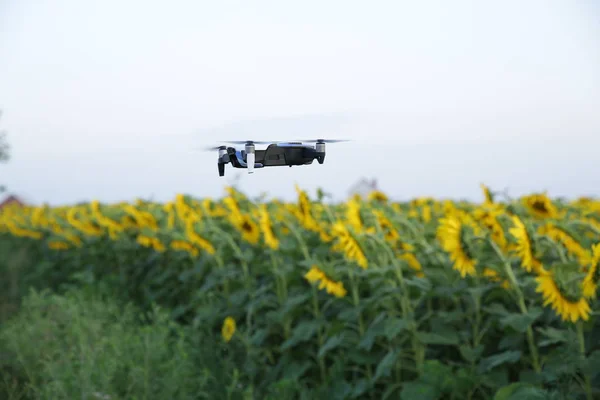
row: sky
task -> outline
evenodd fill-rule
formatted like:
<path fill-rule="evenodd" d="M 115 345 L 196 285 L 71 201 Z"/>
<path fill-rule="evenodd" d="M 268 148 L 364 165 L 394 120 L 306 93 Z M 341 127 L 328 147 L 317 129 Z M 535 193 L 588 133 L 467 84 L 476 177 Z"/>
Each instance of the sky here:
<path fill-rule="evenodd" d="M 105 202 L 150 198 L 163 202 L 179 194 L 220 197 L 226 185 L 236 184 L 247 194 L 293 199 L 296 184 L 312 193 L 320 187 L 341 201 L 356 180 L 376 178 L 380 189 L 399 201 L 421 196 L 481 200 L 480 182 L 512 196 L 544 191 L 553 196 L 599 196 L 600 96 L 600 3 L 593 0 L 465 1 L 249 1 L 47 0 L 0 0 L 0 130 L 6 130 L 12 150 L 12 161 L 0 167 L 0 183 L 32 203 L 67 204 L 95 199 Z M 329 144 L 325 163 L 291 168 L 264 168 L 251 175 L 227 165 L 225 178 L 217 176 L 217 153 L 201 150 L 225 140 L 288 140 L 325 138 L 351 139 L 346 143 Z"/>

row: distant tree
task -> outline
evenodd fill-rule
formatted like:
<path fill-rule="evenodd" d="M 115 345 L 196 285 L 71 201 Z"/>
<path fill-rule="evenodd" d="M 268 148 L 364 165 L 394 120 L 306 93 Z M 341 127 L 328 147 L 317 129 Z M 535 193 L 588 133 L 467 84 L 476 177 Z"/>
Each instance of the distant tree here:
<path fill-rule="evenodd" d="M 7 135 L 5 131 L 0 131 L 0 162 L 7 162 L 10 158 L 10 146 L 8 145 L 7 138 L 6 140 Z M 2 116 L 2 112 L 0 109 L 0 119 Z"/>
<path fill-rule="evenodd" d="M 7 141 L 7 135 L 5 131 L 0 131 L 0 163 L 5 163 L 9 161 L 10 157 L 10 147 Z M 0 193 L 4 192 L 7 189 L 2 185 L 0 185 Z M 2 115 L 2 112 L 0 109 L 0 119 Z"/>

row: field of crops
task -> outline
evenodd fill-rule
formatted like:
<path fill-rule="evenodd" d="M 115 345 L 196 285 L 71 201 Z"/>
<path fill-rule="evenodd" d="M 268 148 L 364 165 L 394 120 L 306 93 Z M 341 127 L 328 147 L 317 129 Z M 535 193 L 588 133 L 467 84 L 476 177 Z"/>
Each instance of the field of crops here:
<path fill-rule="evenodd" d="M 269 385 L 289 379 L 330 398 L 478 399 L 495 398 L 598 398 L 600 391 L 600 328 L 596 298 L 600 259 L 600 200 L 582 198 L 572 201 L 550 198 L 542 193 L 500 201 L 483 185 L 483 199 L 479 204 L 422 198 L 403 203 L 391 202 L 383 193 L 375 192 L 365 199 L 355 198 L 343 204 L 330 204 L 299 189 L 297 202 L 253 201 L 231 187 L 223 199 L 196 199 L 183 195 L 164 205 L 146 202 L 111 204 L 90 203 L 69 207 L 7 208 L 0 215 L 0 239 L 28 249 L 40 262 L 36 267 L 49 285 L 87 281 L 109 282 L 142 307 L 160 303 L 179 322 L 209 330 L 222 341 L 239 363 L 240 383 L 259 392 Z"/>

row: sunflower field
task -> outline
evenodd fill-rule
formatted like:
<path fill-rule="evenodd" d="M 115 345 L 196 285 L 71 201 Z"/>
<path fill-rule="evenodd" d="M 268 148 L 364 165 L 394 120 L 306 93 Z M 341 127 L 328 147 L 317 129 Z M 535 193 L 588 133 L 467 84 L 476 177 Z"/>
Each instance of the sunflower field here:
<path fill-rule="evenodd" d="M 259 399 L 271 385 L 290 382 L 303 388 L 288 398 L 302 398 L 359 399 L 585 399 L 600 398 L 600 328 L 596 298 L 600 261 L 600 201 L 584 197 L 570 201 L 551 198 L 542 192 L 500 202 L 489 188 L 482 186 L 484 200 L 478 203 L 422 198 L 396 203 L 380 192 L 372 192 L 367 198 L 355 197 L 342 204 L 331 204 L 298 188 L 296 202 L 253 200 L 230 186 L 222 199 L 197 199 L 181 194 L 166 205 L 143 201 L 114 204 L 89 203 L 66 207 L 9 207 L 0 212 L 0 240 L 7 249 L 24 249 L 36 262 L 30 285 L 54 287 L 101 281 L 143 308 L 158 303 L 176 321 L 213 336 L 223 345 L 223 355 L 237 364 L 237 382 Z"/>

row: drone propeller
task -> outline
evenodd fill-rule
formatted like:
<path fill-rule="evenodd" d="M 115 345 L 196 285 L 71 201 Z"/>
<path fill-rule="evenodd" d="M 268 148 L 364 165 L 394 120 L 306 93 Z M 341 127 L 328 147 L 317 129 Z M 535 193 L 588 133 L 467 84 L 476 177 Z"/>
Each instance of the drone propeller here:
<path fill-rule="evenodd" d="M 309 140 L 304 140 L 282 141 L 254 141 L 250 140 L 244 141 L 224 141 L 224 143 L 237 144 L 241 144 L 249 146 L 252 146 L 256 144 L 277 144 L 292 145 L 296 145 L 304 143 L 318 143 L 322 144 L 327 143 L 332 143 L 345 142 L 350 141 L 345 139 L 313 139 Z M 212 151 L 217 150 L 223 148 L 222 144 L 221 146 L 211 146 L 203 148 L 208 151 Z"/>
<path fill-rule="evenodd" d="M 257 141 L 248 140 L 244 141 L 225 141 L 225 143 L 238 144 L 270 144 L 275 142 L 273 141 Z"/>
<path fill-rule="evenodd" d="M 222 145 L 220 146 L 213 146 L 203 147 L 202 149 L 206 151 L 212 151 L 217 150 L 224 149 L 227 147 Z"/>
<path fill-rule="evenodd" d="M 312 143 L 334 143 L 343 142 L 347 142 L 350 140 L 344 139 L 317 139 L 315 140 L 302 140 L 299 142 Z"/>

